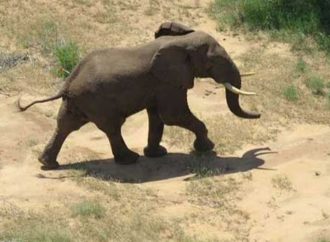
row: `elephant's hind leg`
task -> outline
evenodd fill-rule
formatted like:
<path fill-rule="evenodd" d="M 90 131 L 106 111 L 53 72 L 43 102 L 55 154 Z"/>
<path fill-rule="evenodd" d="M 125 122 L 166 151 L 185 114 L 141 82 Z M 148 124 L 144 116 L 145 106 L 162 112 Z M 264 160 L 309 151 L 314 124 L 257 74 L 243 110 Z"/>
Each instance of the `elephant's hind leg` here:
<path fill-rule="evenodd" d="M 164 123 L 159 116 L 157 108 L 153 107 L 155 108 L 147 108 L 148 117 L 149 121 L 148 146 L 144 148 L 144 152 L 145 156 L 150 157 L 158 157 L 163 156 L 167 154 L 167 152 L 166 148 L 160 145 L 160 142 L 163 134 L 164 124 Z"/>
<path fill-rule="evenodd" d="M 72 104 L 65 100 L 62 104 L 59 111 L 57 118 L 57 127 L 53 135 L 46 146 L 44 150 L 38 159 L 44 166 L 42 167 L 45 169 L 55 169 L 59 167 L 59 165 L 56 159 L 61 148 L 65 140 L 70 133 L 78 129 L 89 121 L 82 115 L 79 112 Z"/>

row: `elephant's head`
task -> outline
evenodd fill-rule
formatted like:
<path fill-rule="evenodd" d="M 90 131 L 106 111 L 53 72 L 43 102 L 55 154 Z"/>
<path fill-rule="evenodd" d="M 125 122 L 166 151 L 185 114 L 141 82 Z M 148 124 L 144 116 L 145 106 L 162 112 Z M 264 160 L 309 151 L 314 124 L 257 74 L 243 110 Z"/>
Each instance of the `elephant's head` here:
<path fill-rule="evenodd" d="M 189 33 L 194 32 L 194 30 L 186 26 L 179 23 L 173 22 L 165 22 L 160 25 L 158 29 L 155 33 L 155 38 L 158 38 L 162 36 L 169 35 L 173 36 L 178 35 L 184 35 Z"/>
<path fill-rule="evenodd" d="M 191 31 L 191 32 L 162 41 L 162 43 L 158 51 L 154 56 L 152 60 L 152 72 L 159 79 L 163 81 L 179 87 L 188 89 L 193 87 L 194 77 L 208 77 L 212 78 L 218 83 L 223 84 L 226 88 L 226 98 L 229 109 L 237 116 L 250 119 L 259 118 L 261 114 L 245 111 L 240 107 L 239 100 L 239 95 L 253 95 L 256 93 L 247 92 L 240 90 L 241 86 L 241 76 L 237 67 L 222 46 L 211 36 L 201 31 Z"/>

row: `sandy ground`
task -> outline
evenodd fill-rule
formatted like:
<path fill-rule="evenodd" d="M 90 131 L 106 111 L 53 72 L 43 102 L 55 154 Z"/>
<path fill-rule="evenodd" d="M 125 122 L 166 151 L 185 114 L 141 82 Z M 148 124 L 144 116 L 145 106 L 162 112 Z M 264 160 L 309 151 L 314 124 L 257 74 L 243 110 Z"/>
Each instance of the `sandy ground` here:
<path fill-rule="evenodd" d="M 225 167 L 229 176 L 234 176 L 244 171 L 249 171 L 250 181 L 243 186 L 242 197 L 238 202 L 239 206 L 249 215 L 248 225 L 250 229 L 248 237 L 250 241 L 309 241 L 316 237 L 330 232 L 330 186 L 330 142 L 329 138 L 330 130 L 329 126 L 300 124 L 283 131 L 274 142 L 270 142 L 261 146 L 247 146 L 232 156 L 218 156 L 213 162 L 215 167 Z M 87 125 L 69 137 L 59 158 L 60 163 L 65 165 L 62 170 L 54 171 L 42 171 L 36 160 L 37 151 L 41 149 L 55 125 L 55 119 L 40 115 L 41 106 L 24 113 L 17 113 L 14 104 L 16 97 L 8 98 L 2 96 L 0 110 L 1 115 L 0 120 L 0 132 L 2 136 L 0 151 L 1 156 L 0 183 L 0 198 L 2 202 L 8 202 L 31 208 L 41 207 L 48 203 L 52 206 L 67 200 L 73 200 L 88 196 L 88 192 L 66 177 L 68 175 L 67 170 L 74 169 L 75 164 L 88 159 L 92 166 L 106 175 L 119 179 L 136 183 L 142 182 L 143 186 L 156 190 L 160 197 L 165 195 L 168 200 L 175 199 L 184 200 L 183 191 L 186 178 L 191 176 L 185 168 L 189 156 L 175 147 L 168 147 L 170 152 L 175 152 L 167 157 L 156 159 L 141 158 L 139 164 L 125 167 L 115 165 L 112 159 L 111 151 L 106 137 L 92 125 Z M 146 114 L 142 112 L 131 117 L 125 126 L 124 135 L 129 146 L 141 153 L 146 141 L 147 133 L 147 125 Z M 203 102 L 203 98 L 191 92 L 190 97 L 192 109 L 202 113 L 203 109 L 198 110 L 199 106 L 193 104 Z M 185 213 L 184 205 L 174 207 L 164 207 L 164 211 L 171 210 L 175 214 Z M 204 84 L 200 82 L 195 89 L 202 89 Z M 277 176 L 279 185 L 274 184 Z M 281 179 L 285 180 L 282 185 Z"/>
<path fill-rule="evenodd" d="M 164 158 L 150 159 L 141 156 L 138 164 L 129 166 L 119 166 L 114 163 L 109 143 L 104 134 L 90 123 L 67 139 L 58 159 L 63 168 L 55 171 L 42 171 L 36 157 L 50 136 L 56 124 L 55 113 L 59 106 L 59 101 L 34 107 L 23 113 L 19 113 L 15 106 L 17 96 L 9 97 L 0 93 L 0 204 L 12 204 L 27 209 L 40 209 L 46 206 L 59 207 L 65 202 L 93 196 L 92 192 L 85 189 L 70 178 L 72 171 L 78 169 L 81 161 L 99 174 L 126 182 L 137 184 L 155 191 L 160 198 L 174 202 L 159 208 L 159 214 L 170 217 L 183 216 L 197 208 L 188 203 L 185 191 L 186 180 L 193 176 L 186 168 L 191 157 L 186 150 L 164 143 L 170 154 Z M 236 226 L 244 232 L 245 241 L 316 241 L 320 238 L 330 238 L 330 127 L 325 125 L 314 125 L 301 123 L 292 125 L 282 130 L 274 141 L 269 141 L 261 145 L 246 145 L 234 154 L 226 156 L 218 154 L 210 159 L 209 166 L 224 170 L 223 179 L 233 177 L 244 176 L 246 182 L 241 186 L 239 199 L 231 201 L 247 214 L 247 218 Z M 222 87 L 214 92 L 214 85 L 207 81 L 197 82 L 193 90 L 189 92 L 189 102 L 192 110 L 206 117 L 215 114 L 228 114 Z M 123 134 L 128 146 L 141 154 L 147 140 L 147 117 L 145 112 L 141 112 L 127 119 Z M 252 46 L 259 43 L 243 43 L 239 38 L 216 32 L 215 24 L 210 18 L 199 22 L 197 27 L 214 35 L 234 57 L 246 52 Z M 220 239 L 226 237 L 221 229 L 207 224 L 192 225 L 189 227 L 193 231 L 202 231 L 214 235 Z M 289 49 L 284 45 L 277 54 L 285 54 Z M 27 102 L 37 97 L 25 95 L 23 99 Z M 207 4 L 208 1 L 193 1 L 193 4 Z M 268 51 L 279 51 L 272 48 L 270 43 Z M 124 41 L 119 45 L 126 45 Z"/>

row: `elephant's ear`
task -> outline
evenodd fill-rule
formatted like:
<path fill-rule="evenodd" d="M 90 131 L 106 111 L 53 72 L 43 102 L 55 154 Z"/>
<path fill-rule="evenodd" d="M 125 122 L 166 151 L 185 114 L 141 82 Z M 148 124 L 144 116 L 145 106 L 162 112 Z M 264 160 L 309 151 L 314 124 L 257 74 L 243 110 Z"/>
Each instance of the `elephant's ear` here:
<path fill-rule="evenodd" d="M 188 53 L 186 49 L 181 47 L 171 45 L 167 45 L 159 49 L 153 57 L 151 63 L 151 71 L 155 77 L 163 83 L 167 83 L 173 86 L 186 89 L 192 88 L 194 84 L 194 75 L 192 65 Z"/>
<path fill-rule="evenodd" d="M 179 35 L 184 35 L 189 33 L 194 32 L 194 30 L 186 26 L 179 23 L 173 22 L 165 22 L 164 24 L 163 22 L 155 33 L 155 38 L 157 38 L 166 35 L 174 36 Z"/>

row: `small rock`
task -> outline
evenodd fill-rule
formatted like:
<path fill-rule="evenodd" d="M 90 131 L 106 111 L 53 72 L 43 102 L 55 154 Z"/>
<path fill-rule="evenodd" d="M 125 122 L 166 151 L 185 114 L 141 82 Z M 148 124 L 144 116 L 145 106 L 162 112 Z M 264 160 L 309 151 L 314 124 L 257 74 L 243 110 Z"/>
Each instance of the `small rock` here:
<path fill-rule="evenodd" d="M 320 172 L 316 171 L 315 172 L 315 176 L 320 176 Z"/>

